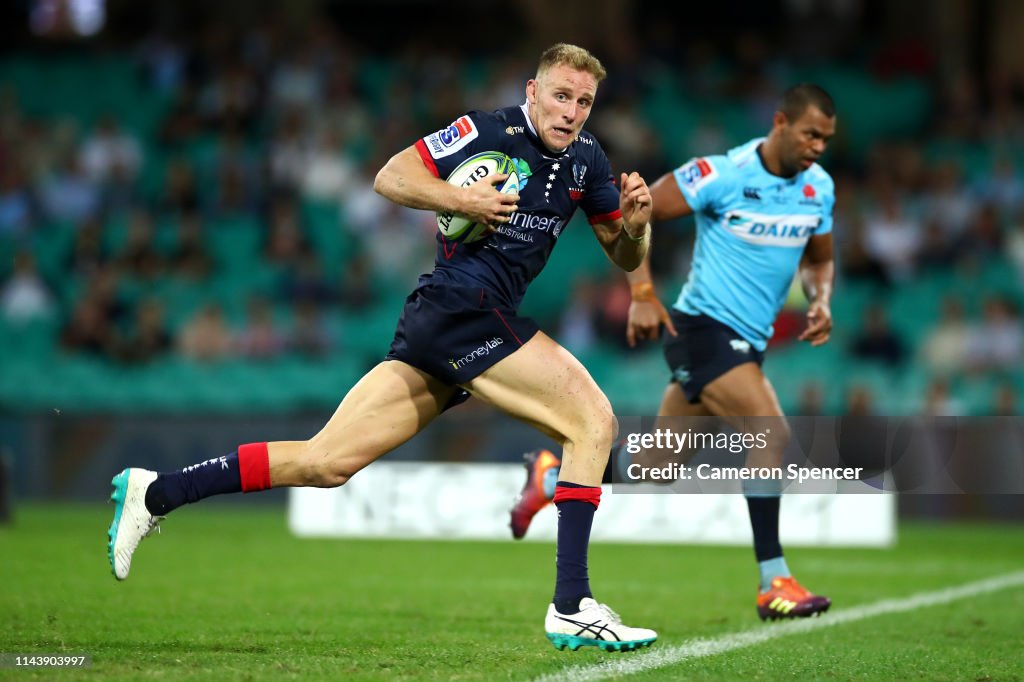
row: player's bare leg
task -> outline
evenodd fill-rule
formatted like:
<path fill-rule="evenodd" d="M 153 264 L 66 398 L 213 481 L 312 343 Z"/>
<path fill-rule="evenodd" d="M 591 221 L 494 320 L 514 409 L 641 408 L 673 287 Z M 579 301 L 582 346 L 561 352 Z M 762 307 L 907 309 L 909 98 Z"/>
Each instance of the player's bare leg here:
<path fill-rule="evenodd" d="M 379 363 L 351 389 L 322 430 L 309 440 L 268 443 L 271 487 L 292 486 L 336 487 L 344 484 L 359 470 L 409 440 L 440 414 L 455 390 L 421 371 L 401 361 L 394 360 Z"/>
<path fill-rule="evenodd" d="M 612 610 L 594 600 L 590 591 L 587 567 L 587 552 L 593 517 L 600 500 L 600 484 L 611 446 L 616 434 L 616 421 L 609 402 L 580 362 L 541 331 L 519 350 L 492 367 L 466 385 L 474 395 L 541 430 L 563 446 L 563 459 L 554 501 L 559 510 L 556 589 L 545 619 L 546 635 L 558 649 L 592 646 L 614 651 L 629 650 L 650 645 L 658 635 L 652 630 L 625 626 Z"/>
<path fill-rule="evenodd" d="M 208 460 L 180 471 L 163 474 L 136 468 L 126 469 L 113 479 L 114 518 L 108 531 L 108 555 L 114 575 L 120 580 L 127 578 L 134 553 L 142 539 L 152 532 L 166 513 L 182 505 L 215 494 L 288 486 L 336 487 L 345 483 L 362 468 L 414 436 L 442 411 L 455 389 L 400 361 L 387 361 L 376 366 L 351 389 L 323 429 L 309 440 L 241 445 L 237 453 Z"/>
<path fill-rule="evenodd" d="M 778 527 L 781 487 L 770 486 L 776 481 L 744 481 L 744 490 L 749 510 L 761 580 L 756 602 L 759 618 L 766 619 L 804 617 L 825 612 L 832 604 L 827 597 L 813 594 L 801 586 L 791 575 L 783 556 Z M 708 384 L 701 393 L 701 401 L 712 413 L 729 421 L 728 417 L 744 417 L 745 428 L 763 432 L 768 429 L 767 447 L 748 450 L 747 467 L 780 467 L 790 433 L 773 387 L 756 363 L 745 363 L 732 369 Z M 762 426 L 749 417 L 767 417 Z"/>

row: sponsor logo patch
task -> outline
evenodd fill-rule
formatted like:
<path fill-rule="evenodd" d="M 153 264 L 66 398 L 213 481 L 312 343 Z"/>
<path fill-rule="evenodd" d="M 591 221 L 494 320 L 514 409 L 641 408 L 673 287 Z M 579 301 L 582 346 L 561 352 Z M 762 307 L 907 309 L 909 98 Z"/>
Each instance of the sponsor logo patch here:
<path fill-rule="evenodd" d="M 432 157 L 436 159 L 448 156 L 463 148 L 470 142 L 478 137 L 479 131 L 468 116 L 463 116 L 455 121 L 449 126 L 424 138 L 428 150 Z"/>
<path fill-rule="evenodd" d="M 704 158 L 697 158 L 685 164 L 676 171 L 677 175 L 687 187 L 693 190 L 698 190 L 705 185 L 718 177 L 718 173 L 713 164 L 708 160 Z"/>
<path fill-rule="evenodd" d="M 449 358 L 448 362 L 454 369 L 459 370 L 481 357 L 488 356 L 492 349 L 496 348 L 504 343 L 503 337 L 495 337 L 486 341 L 482 345 L 463 356 L 459 358 Z"/>

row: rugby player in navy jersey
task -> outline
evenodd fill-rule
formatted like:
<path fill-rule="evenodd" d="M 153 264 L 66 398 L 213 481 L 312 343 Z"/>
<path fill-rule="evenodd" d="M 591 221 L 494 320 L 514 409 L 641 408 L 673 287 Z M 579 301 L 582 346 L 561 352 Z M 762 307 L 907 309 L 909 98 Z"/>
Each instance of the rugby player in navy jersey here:
<path fill-rule="evenodd" d="M 830 96 L 821 87 L 803 83 L 784 92 L 767 137 L 754 139 L 722 155 L 692 159 L 652 184 L 655 221 L 695 215 L 697 235 L 691 272 L 669 315 L 656 296 L 647 261 L 627 275 L 633 291 L 627 329 L 628 343 L 657 338 L 664 324 L 664 352 L 672 377 L 662 396 L 659 417 L 776 417 L 766 448 L 749 450 L 747 466 L 779 468 L 789 435 L 775 391 L 761 369 L 764 351 L 793 279 L 798 272 L 809 302 L 806 328 L 798 338 L 815 346 L 828 342 L 832 326 L 830 303 L 834 273 L 832 239 L 833 180 L 816 162 L 835 132 L 835 106 Z M 779 539 L 780 481 L 743 481 L 761 579 L 755 605 L 761 619 L 805 617 L 826 611 L 832 602 L 805 589 L 790 574 Z M 550 501 L 560 459 L 547 449 L 526 453 L 527 481 L 511 511 L 510 527 L 515 538 L 523 538 L 534 515 Z M 602 480 L 613 481 L 611 465 Z M 686 458 L 674 454 L 669 459 L 676 462 Z M 668 419 L 661 427 L 679 426 Z"/>
<path fill-rule="evenodd" d="M 583 129 L 606 71 L 592 54 L 574 45 L 558 44 L 542 53 L 535 78 L 526 83 L 526 103 L 489 113 L 472 111 L 392 157 L 376 177 L 375 190 L 406 207 L 458 214 L 495 228 L 486 238 L 467 244 L 450 242 L 438 235 L 435 270 L 423 276 L 404 306 L 389 354 L 349 391 L 326 426 L 308 441 L 243 444 L 234 452 L 174 472 L 158 473 L 137 468 L 125 469 L 113 479 L 115 514 L 109 532 L 108 556 L 116 578 L 126 579 L 136 547 L 169 511 L 212 495 L 288 486 L 336 487 L 342 485 L 363 468 L 414 436 L 445 410 L 473 395 L 532 425 L 561 443 L 564 457 L 553 499 L 559 510 L 555 592 L 545 618 L 546 635 L 557 648 L 595 646 L 608 650 L 631 650 L 653 643 L 658 635 L 652 630 L 629 627 L 610 609 L 592 598 L 586 561 L 592 521 L 600 500 L 602 473 L 618 428 L 609 402 L 579 361 L 516 311 L 529 283 L 542 270 L 559 236 L 578 207 L 584 211 L 602 248 L 617 265 L 629 271 L 642 263 L 650 240 L 651 195 L 639 174 L 622 174 L 617 189 L 607 158 L 595 139 Z M 495 175 L 464 188 L 445 183 L 445 179 L 463 160 L 483 151 L 501 151 L 514 159 L 521 179 L 520 194 L 504 195 L 494 188 L 508 176 Z"/>

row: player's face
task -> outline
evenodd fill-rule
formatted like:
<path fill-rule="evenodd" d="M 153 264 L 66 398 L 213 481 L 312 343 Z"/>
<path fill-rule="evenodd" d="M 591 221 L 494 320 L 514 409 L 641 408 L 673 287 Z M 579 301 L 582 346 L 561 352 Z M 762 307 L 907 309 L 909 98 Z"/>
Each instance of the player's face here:
<path fill-rule="evenodd" d="M 578 70 L 566 65 L 555 65 L 535 79 L 528 81 L 526 89 L 530 118 L 542 142 L 552 151 L 560 151 L 569 146 L 576 138 L 590 114 L 596 96 L 597 82 L 594 76 L 588 72 Z"/>
<path fill-rule="evenodd" d="M 790 121 L 782 115 L 781 131 L 783 143 L 781 161 L 785 175 L 790 175 L 807 170 L 824 152 L 829 141 L 835 133 L 835 117 L 827 117 L 817 106 L 809 105 L 797 119 Z"/>

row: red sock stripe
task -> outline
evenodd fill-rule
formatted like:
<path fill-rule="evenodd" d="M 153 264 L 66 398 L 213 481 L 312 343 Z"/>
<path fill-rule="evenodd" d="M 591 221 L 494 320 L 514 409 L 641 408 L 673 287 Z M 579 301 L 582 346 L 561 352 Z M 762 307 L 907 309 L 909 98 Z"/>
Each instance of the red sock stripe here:
<path fill-rule="evenodd" d="M 238 449 L 238 455 L 242 492 L 250 492 L 264 490 L 271 487 L 269 467 L 269 455 L 267 442 L 240 445 Z"/>
<path fill-rule="evenodd" d="M 595 508 L 599 507 L 600 500 L 602 491 L 601 487 L 580 487 L 582 488 L 570 487 L 556 486 L 553 502 L 556 504 L 560 502 L 575 500 L 590 502 Z"/>

